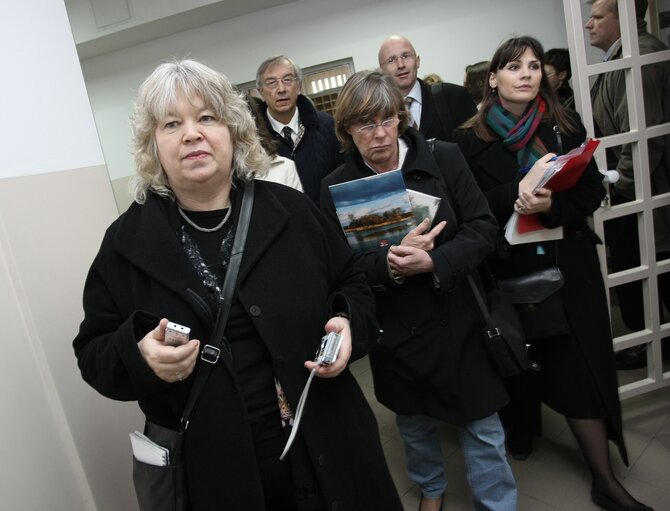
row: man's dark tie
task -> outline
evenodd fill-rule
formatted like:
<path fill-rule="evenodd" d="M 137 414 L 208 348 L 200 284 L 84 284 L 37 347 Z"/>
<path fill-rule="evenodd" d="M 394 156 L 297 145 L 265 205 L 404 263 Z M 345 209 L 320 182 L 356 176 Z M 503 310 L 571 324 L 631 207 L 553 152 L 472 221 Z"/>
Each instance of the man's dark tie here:
<path fill-rule="evenodd" d="M 294 148 L 294 143 L 292 137 L 292 130 L 290 127 L 286 126 L 282 129 L 282 133 L 283 137 L 289 146 L 289 147 L 292 151 Z"/>

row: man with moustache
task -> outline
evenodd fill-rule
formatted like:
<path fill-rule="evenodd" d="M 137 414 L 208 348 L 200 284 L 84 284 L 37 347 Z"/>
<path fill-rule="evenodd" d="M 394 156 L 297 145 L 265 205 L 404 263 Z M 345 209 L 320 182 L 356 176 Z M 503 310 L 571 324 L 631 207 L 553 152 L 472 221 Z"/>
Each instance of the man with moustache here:
<path fill-rule="evenodd" d="M 340 149 L 340 145 L 335 135 L 333 117 L 316 109 L 308 98 L 301 94 L 302 78 L 302 71 L 290 58 L 284 55 L 269 57 L 259 66 L 256 77 L 256 86 L 263 100 L 259 106 L 262 115 L 265 115 L 273 135 L 278 140 L 278 154 L 294 160 L 305 193 L 318 205 L 321 179 L 327 175 L 344 161 Z"/>
<path fill-rule="evenodd" d="M 477 110 L 472 98 L 464 87 L 450 83 L 443 83 L 430 86 L 416 76 L 420 65 L 420 57 L 409 40 L 403 36 L 393 35 L 386 39 L 381 45 L 378 55 L 379 66 L 385 71 L 393 76 L 403 95 L 412 115 L 413 125 L 427 139 L 434 138 L 446 141 L 452 141 L 452 134 L 453 130 L 475 114 Z"/>

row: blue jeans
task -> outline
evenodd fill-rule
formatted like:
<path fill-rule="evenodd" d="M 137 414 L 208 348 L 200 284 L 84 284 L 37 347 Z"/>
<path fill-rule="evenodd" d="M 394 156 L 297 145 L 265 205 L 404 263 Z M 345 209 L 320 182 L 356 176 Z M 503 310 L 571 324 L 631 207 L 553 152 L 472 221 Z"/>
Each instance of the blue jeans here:
<path fill-rule="evenodd" d="M 458 427 L 459 441 L 465 461 L 468 481 L 473 497 L 474 505 L 477 510 L 512 511 L 517 510 L 517 495 L 516 482 L 506 457 L 504 430 L 496 413 L 488 417 L 467 423 L 464 427 Z M 444 462 L 435 420 L 429 417 L 420 415 L 409 416 L 396 415 L 396 423 L 405 444 L 407 469 L 409 477 L 420 486 L 423 494 L 427 498 L 438 498 L 445 492 L 447 484 L 444 468 Z"/>

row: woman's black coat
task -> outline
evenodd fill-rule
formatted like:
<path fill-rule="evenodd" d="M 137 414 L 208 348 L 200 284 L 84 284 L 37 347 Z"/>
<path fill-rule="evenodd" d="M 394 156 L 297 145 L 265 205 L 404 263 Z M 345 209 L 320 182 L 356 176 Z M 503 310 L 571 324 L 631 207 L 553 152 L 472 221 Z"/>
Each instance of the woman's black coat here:
<path fill-rule="evenodd" d="M 409 128 L 403 136 L 409 147 L 402 171 L 407 188 L 442 198 L 433 225 L 445 219 L 448 225 L 437 238 L 435 249 L 430 253 L 440 285 L 436 287 L 431 274 L 422 274 L 406 278 L 404 284 L 397 284 L 389 275 L 387 267 L 388 246 L 357 255 L 357 265 L 363 269 L 377 298 L 377 313 L 383 334 L 370 355 L 376 396 L 381 403 L 400 415 L 423 414 L 458 425 L 490 415 L 505 405 L 507 396 L 500 378 L 491 365 L 485 350 L 481 315 L 466 278 L 490 252 L 497 228 L 485 199 L 477 187 L 457 146 L 451 143 L 435 141 L 434 156 L 424 138 L 416 130 Z M 321 206 L 339 226 L 328 185 L 353 180 L 374 174 L 357 152 L 348 157 L 347 162 L 323 180 Z"/>
<path fill-rule="evenodd" d="M 133 204 L 108 230 L 87 278 L 84 295 L 85 318 L 73 344 L 84 379 L 103 395 L 117 400 L 137 400 L 148 420 L 177 429 L 193 377 L 177 383 L 167 383 L 156 376 L 141 357 L 136 343 L 164 317 L 192 328 L 192 338 L 201 339 L 201 347 L 210 340 L 215 314 L 200 297 L 207 294 L 180 245 L 175 203 L 151 194 L 144 205 Z M 294 408 L 309 374 L 303 362 L 313 359 L 326 321 L 334 312 L 348 311 L 351 319 L 354 350 L 352 360 L 365 354 L 369 337 L 377 335 L 373 299 L 362 274 L 353 266 L 350 249 L 307 197 L 284 186 L 258 181 L 255 199 L 236 295 L 269 350 L 276 374 Z M 384 460 L 375 419 L 352 374 L 347 369 L 334 379 L 314 378 L 300 428 L 327 508 L 356 511 L 402 509 Z M 214 368 L 192 416 L 186 435 L 186 465 L 192 510 L 263 511 L 264 504 L 251 433 L 235 376 L 225 363 L 219 362 Z M 237 221 L 241 192 L 236 193 L 233 221 Z"/>
<path fill-rule="evenodd" d="M 559 241 L 542 244 L 547 256 L 537 257 L 538 243 L 529 243 L 510 246 L 503 243 L 508 252 L 505 257 L 491 259 L 491 266 L 497 278 L 523 274 L 557 262 L 566 280 L 561 292 L 571 326 L 607 413 L 608 434 L 618 445 L 624 462 L 627 457 L 622 435 L 621 414 L 613 355 L 612 342 L 605 290 L 595 245 L 601 242 L 585 221 L 599 206 L 605 194 L 601 175 L 592 161 L 574 188 L 553 195 L 551 212 L 541 216 L 542 223 L 549 228 L 564 226 L 565 238 Z M 475 135 L 473 128 L 455 130 L 454 137 L 465 156 L 479 186 L 483 191 L 502 230 L 513 212 L 513 205 L 518 196 L 518 184 L 521 178 L 516 155 L 505 148 L 500 138 L 487 143 Z M 561 154 L 581 145 L 586 135 L 577 113 L 566 111 L 580 128 L 577 133 L 555 135 L 555 122 L 543 121 L 536 132 L 549 152 Z"/>

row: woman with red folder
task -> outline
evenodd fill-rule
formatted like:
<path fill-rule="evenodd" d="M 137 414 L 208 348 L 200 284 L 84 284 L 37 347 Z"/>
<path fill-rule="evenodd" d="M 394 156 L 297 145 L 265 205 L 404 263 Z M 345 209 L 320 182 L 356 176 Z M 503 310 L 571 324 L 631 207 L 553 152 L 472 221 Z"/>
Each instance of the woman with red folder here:
<path fill-rule="evenodd" d="M 502 230 L 512 214 L 537 215 L 545 228 L 564 227 L 564 237 L 557 241 L 527 243 L 510 246 L 500 234 L 499 249 L 490 260 L 491 269 L 498 280 L 519 277 L 551 267 L 559 267 L 565 282 L 554 296 L 563 321 L 553 313 L 537 319 L 553 328 L 541 334 L 527 332 L 531 346 L 529 356 L 540 364 L 540 372 L 524 374 L 506 381 L 513 401 L 503 412 L 503 421 L 508 432 L 508 446 L 515 459 L 526 459 L 532 450 L 531 435 L 540 431 L 540 400 L 565 416 L 592 474 L 592 500 L 603 509 L 634 511 L 651 509 L 634 499 L 617 480 L 611 467 L 608 438 L 616 443 L 623 461 L 628 462 L 622 431 L 621 415 L 606 296 L 595 246 L 601 242 L 585 221 L 599 206 L 605 194 L 601 176 L 593 162 L 588 165 L 573 187 L 560 192 L 536 187 L 539 178 L 549 166 L 553 157 L 579 146 L 585 140 L 585 131 L 577 114 L 561 107 L 543 72 L 544 54 L 541 44 L 531 37 L 517 37 L 504 42 L 494 54 L 489 68 L 488 93 L 479 112 L 454 134 Z"/>

